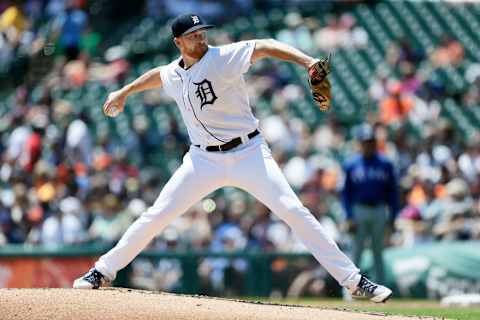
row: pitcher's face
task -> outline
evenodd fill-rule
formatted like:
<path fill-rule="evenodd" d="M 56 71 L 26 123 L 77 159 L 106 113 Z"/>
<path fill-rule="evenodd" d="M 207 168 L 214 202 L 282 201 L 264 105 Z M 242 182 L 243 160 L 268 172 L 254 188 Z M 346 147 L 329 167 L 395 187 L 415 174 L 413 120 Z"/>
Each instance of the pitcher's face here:
<path fill-rule="evenodd" d="M 182 36 L 175 38 L 175 42 L 180 51 L 185 54 L 191 57 L 199 59 L 203 56 L 208 49 L 208 40 L 206 36 L 206 29 L 200 29 Z"/>

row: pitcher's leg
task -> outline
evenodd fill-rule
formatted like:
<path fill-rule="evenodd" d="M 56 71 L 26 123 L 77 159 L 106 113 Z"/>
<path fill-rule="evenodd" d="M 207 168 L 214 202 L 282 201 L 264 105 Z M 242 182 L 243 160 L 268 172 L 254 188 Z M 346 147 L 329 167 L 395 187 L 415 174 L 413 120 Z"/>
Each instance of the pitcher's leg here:
<path fill-rule="evenodd" d="M 315 217 L 302 204 L 289 185 L 277 164 L 270 154 L 268 147 L 262 146 L 250 156 L 239 161 L 230 176 L 230 183 L 249 192 L 287 223 L 315 257 L 340 284 L 349 287 L 354 286 L 358 283 L 352 283 L 358 274 L 359 270 L 327 234 Z"/>
<path fill-rule="evenodd" d="M 221 186 L 223 182 L 221 176 L 215 170 L 217 169 L 210 163 L 204 163 L 200 160 L 193 163 L 188 153 L 181 167 L 177 170 L 164 187 L 154 204 L 135 221 L 128 229 L 114 248 L 100 258 L 95 265 L 95 268 L 112 281 L 115 278 L 117 271 L 123 268 L 129 263 L 147 246 L 150 241 L 178 216 L 182 214 L 203 197 Z"/>

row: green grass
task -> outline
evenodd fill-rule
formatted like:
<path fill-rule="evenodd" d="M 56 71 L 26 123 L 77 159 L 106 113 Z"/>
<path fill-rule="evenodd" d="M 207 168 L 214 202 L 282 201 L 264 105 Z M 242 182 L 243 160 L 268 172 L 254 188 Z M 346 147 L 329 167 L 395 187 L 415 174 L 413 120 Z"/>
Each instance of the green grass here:
<path fill-rule="evenodd" d="M 262 300 L 263 302 L 283 304 L 306 305 L 324 308 L 345 309 L 356 311 L 373 312 L 379 312 L 391 315 L 420 316 L 427 317 L 434 317 L 440 319 L 475 320 L 480 320 L 480 307 L 443 307 L 439 302 L 430 300 L 412 300 L 394 299 L 385 304 L 376 304 L 365 301 L 360 301 L 346 302 L 339 299 L 316 299 L 312 298 L 308 299 Z"/>

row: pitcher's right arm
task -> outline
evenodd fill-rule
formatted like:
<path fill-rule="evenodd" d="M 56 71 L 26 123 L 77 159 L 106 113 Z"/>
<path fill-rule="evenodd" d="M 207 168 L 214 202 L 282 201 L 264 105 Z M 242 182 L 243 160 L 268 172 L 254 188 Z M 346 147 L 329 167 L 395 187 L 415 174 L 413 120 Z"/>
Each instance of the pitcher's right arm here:
<path fill-rule="evenodd" d="M 105 115 L 110 116 L 114 116 L 123 111 L 125 106 L 125 103 L 129 95 L 151 89 L 160 88 L 162 87 L 162 82 L 160 73 L 161 67 L 153 68 L 129 84 L 126 85 L 122 88 L 109 94 L 107 99 L 103 106 L 103 110 Z"/>

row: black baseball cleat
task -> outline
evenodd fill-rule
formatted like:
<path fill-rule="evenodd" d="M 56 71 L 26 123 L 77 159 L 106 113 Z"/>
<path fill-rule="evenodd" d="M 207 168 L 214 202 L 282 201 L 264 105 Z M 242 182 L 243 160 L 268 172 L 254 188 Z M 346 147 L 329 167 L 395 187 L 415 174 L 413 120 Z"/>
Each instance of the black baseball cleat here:
<path fill-rule="evenodd" d="M 371 301 L 378 303 L 383 303 L 387 301 L 392 295 L 392 291 L 388 288 L 384 286 L 375 283 L 371 281 L 362 274 L 360 280 L 355 288 L 349 290 L 352 298 L 359 299 L 368 299 Z"/>
<path fill-rule="evenodd" d="M 81 277 L 76 279 L 73 284 L 73 288 L 76 289 L 97 289 L 109 281 L 99 272 L 99 271 L 94 268 L 91 268 L 86 274 Z"/>

